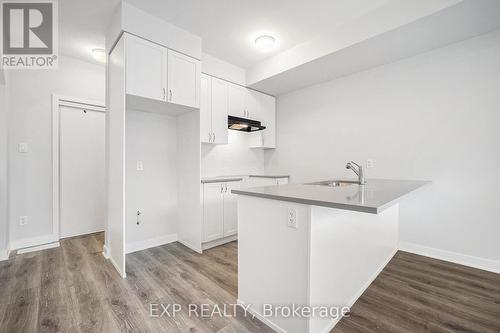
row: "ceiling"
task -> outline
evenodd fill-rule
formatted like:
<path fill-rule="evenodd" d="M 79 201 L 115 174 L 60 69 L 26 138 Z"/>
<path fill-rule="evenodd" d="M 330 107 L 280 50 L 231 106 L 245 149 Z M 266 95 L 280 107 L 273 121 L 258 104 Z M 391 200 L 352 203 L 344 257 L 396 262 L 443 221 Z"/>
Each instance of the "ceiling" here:
<path fill-rule="evenodd" d="M 91 52 L 93 48 L 104 48 L 105 44 L 105 36 L 110 20 L 120 1 L 120 0 L 65 0 L 58 1 L 59 7 L 59 47 L 61 54 L 72 56 L 86 61 L 99 63 L 92 58 Z"/>
<path fill-rule="evenodd" d="M 308 0 L 296 1 L 284 0 L 181 0 L 125 0 L 129 3 L 147 12 L 201 37 L 203 41 L 203 51 L 240 67 L 248 68 L 265 59 L 277 53 L 301 43 L 333 29 L 349 20 L 361 15 L 389 1 L 387 0 Z M 261 34 L 273 34 L 279 41 L 278 48 L 269 53 L 262 53 L 253 47 L 254 39 Z"/>

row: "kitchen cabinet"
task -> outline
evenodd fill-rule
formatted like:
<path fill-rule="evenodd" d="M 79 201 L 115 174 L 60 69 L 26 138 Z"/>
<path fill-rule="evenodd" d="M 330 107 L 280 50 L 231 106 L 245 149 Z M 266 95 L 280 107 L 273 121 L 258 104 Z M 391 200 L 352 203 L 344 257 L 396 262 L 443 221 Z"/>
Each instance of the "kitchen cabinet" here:
<path fill-rule="evenodd" d="M 200 61 L 138 37 L 126 34 L 126 90 L 127 94 L 154 100 L 176 104 L 193 108 L 199 108 L 200 90 L 200 73 L 201 68 Z"/>
<path fill-rule="evenodd" d="M 271 96 L 261 93 L 255 92 L 254 97 L 257 101 L 253 103 L 259 106 L 256 110 L 258 118 L 261 122 L 267 128 L 262 131 L 251 133 L 250 148 L 276 148 L 276 105 L 275 98 Z"/>
<path fill-rule="evenodd" d="M 201 75 L 200 119 L 200 134 L 201 142 L 217 144 L 228 144 L 228 97 L 227 82 L 204 74 Z"/>
<path fill-rule="evenodd" d="M 157 100 L 165 101 L 166 89 L 167 62 L 166 51 L 164 47 L 134 36 L 127 35 L 126 44 L 126 92 L 129 94 Z"/>
<path fill-rule="evenodd" d="M 245 100 L 247 92 L 247 89 L 236 84 L 228 83 L 228 114 L 234 116 L 243 118 L 247 118 L 246 111 L 247 113 Z"/>
<path fill-rule="evenodd" d="M 247 133 L 250 137 L 249 148 L 276 148 L 276 101 L 274 97 L 222 80 L 203 74 L 201 85 L 201 104 L 200 108 L 201 116 L 201 142 L 209 143 L 224 144 L 228 144 L 227 135 L 227 115 L 260 121 L 263 126 L 267 126 L 265 130 L 251 133 Z"/>
<path fill-rule="evenodd" d="M 195 108 L 199 108 L 199 93 L 200 71 L 200 61 L 172 50 L 168 50 L 168 80 L 167 84 L 168 90 L 168 102 L 183 105 Z"/>
<path fill-rule="evenodd" d="M 203 186 L 203 242 L 209 242 L 237 234 L 237 196 L 231 193 L 231 189 L 240 188 L 240 181 L 237 182 L 215 183 L 205 183 Z"/>

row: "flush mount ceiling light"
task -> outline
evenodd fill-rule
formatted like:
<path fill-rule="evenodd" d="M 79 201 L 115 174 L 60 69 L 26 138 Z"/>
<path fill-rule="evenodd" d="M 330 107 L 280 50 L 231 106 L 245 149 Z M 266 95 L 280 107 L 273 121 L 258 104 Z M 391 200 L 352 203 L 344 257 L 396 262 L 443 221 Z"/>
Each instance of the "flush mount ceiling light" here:
<path fill-rule="evenodd" d="M 255 39 L 255 44 L 256 48 L 262 52 L 268 52 L 273 50 L 276 46 L 276 40 L 273 36 L 269 35 L 261 35 Z"/>
<path fill-rule="evenodd" d="M 92 49 L 92 55 L 94 59 L 100 62 L 104 63 L 106 60 L 106 54 L 104 49 L 100 48 L 96 48 Z"/>

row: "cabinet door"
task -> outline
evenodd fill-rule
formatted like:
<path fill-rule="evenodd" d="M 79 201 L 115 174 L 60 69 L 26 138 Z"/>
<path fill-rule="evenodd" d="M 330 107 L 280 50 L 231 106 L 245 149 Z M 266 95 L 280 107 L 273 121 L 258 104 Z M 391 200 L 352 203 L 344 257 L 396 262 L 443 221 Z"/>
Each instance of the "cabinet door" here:
<path fill-rule="evenodd" d="M 228 114 L 233 116 L 246 118 L 247 117 L 245 113 L 246 109 L 245 101 L 246 91 L 247 89 L 232 83 L 228 83 Z"/>
<path fill-rule="evenodd" d="M 262 107 L 262 116 L 261 120 L 264 125 L 266 129 L 262 131 L 262 148 L 276 148 L 276 103 L 274 97 L 263 94 L 261 94 L 260 99 L 260 103 Z"/>
<path fill-rule="evenodd" d="M 212 134 L 212 130 L 211 99 L 211 80 L 210 76 L 203 74 L 201 75 L 200 94 L 200 136 L 201 142 L 207 143 L 211 143 Z"/>
<path fill-rule="evenodd" d="M 168 88 L 167 101 L 173 103 L 187 106 L 195 108 L 199 108 L 200 72 L 200 61 L 172 50 L 168 50 Z"/>
<path fill-rule="evenodd" d="M 261 95 L 264 95 L 263 94 L 252 90 L 246 89 L 245 98 L 245 102 L 247 113 L 247 118 L 254 120 L 257 120 L 262 121 L 262 106 Z"/>
<path fill-rule="evenodd" d="M 166 73 L 167 69 L 166 62 L 166 49 L 158 45 L 134 36 L 127 35 L 126 40 L 126 93 L 134 95 L 164 101 L 166 92 Z"/>
<path fill-rule="evenodd" d="M 208 183 L 203 186 L 204 190 L 203 205 L 203 238 L 204 242 L 215 240 L 223 237 L 223 220 L 224 216 L 223 201 L 223 184 L 219 183 Z"/>
<path fill-rule="evenodd" d="M 240 182 L 230 182 L 225 184 L 224 191 L 224 217 L 223 221 L 224 227 L 223 235 L 225 237 L 237 234 L 237 195 L 231 193 L 231 190 L 234 189 L 240 188 Z"/>
<path fill-rule="evenodd" d="M 212 118 L 212 128 L 213 138 L 212 142 L 218 144 L 228 144 L 228 103 L 227 82 L 213 77 L 211 78 L 212 86 L 211 104 Z"/>

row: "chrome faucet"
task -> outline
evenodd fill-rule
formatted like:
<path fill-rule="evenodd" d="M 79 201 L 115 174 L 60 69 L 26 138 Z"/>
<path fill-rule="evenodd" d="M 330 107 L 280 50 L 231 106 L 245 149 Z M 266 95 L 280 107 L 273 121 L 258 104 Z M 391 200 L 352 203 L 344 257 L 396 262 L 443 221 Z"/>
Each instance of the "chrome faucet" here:
<path fill-rule="evenodd" d="M 367 184 L 365 179 L 363 170 L 362 166 L 361 166 L 356 163 L 352 161 L 346 164 L 346 169 L 351 169 L 358 177 L 358 183 L 361 185 Z"/>

